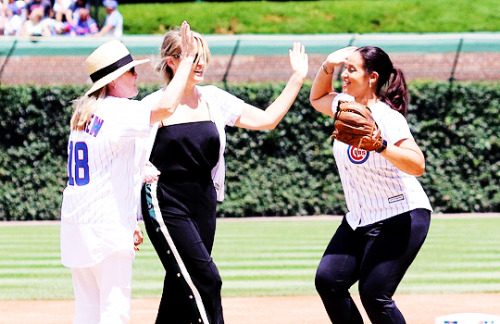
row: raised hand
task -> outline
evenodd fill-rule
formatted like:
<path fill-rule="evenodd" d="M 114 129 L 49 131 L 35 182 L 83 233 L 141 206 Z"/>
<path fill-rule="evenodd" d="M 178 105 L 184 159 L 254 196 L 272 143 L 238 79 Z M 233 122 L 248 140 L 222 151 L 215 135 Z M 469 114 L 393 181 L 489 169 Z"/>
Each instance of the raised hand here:
<path fill-rule="evenodd" d="M 184 20 L 181 26 L 181 48 L 182 54 L 181 54 L 183 58 L 190 56 L 194 57 L 197 53 L 197 43 L 194 37 L 193 33 L 190 28 L 190 25 L 185 21 Z"/>
<path fill-rule="evenodd" d="M 308 56 L 305 51 L 305 47 L 299 42 L 294 42 L 293 49 L 289 50 L 289 56 L 291 67 L 294 73 L 298 74 L 304 79 L 306 78 L 308 71 Z"/>
<path fill-rule="evenodd" d="M 333 52 L 329 54 L 325 61 L 325 64 L 336 66 L 346 63 L 348 58 L 357 48 L 358 47 L 352 46 L 347 46 L 349 47 L 342 48 Z"/>

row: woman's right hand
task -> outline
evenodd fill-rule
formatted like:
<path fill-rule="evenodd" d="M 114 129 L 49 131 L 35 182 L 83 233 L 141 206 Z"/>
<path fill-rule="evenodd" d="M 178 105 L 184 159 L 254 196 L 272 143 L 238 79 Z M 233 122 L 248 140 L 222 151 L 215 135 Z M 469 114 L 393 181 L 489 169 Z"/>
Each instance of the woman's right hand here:
<path fill-rule="evenodd" d="M 182 58 L 185 58 L 191 56 L 194 58 L 197 53 L 197 44 L 192 31 L 190 29 L 190 25 L 185 21 L 184 20 L 181 26 L 181 52 Z"/>
<path fill-rule="evenodd" d="M 349 47 L 342 48 L 333 52 L 329 54 L 323 64 L 325 65 L 328 70 L 333 72 L 334 68 L 347 62 L 348 57 L 358 48 L 354 46 L 347 46 Z"/>
<path fill-rule="evenodd" d="M 337 93 L 332 86 L 332 79 L 335 68 L 347 62 L 348 58 L 357 48 L 354 46 L 349 46 L 335 51 L 329 54 L 318 71 L 311 87 L 310 95 L 309 96 L 311 105 L 318 111 L 330 117 L 335 117 L 332 108 L 332 103 Z"/>

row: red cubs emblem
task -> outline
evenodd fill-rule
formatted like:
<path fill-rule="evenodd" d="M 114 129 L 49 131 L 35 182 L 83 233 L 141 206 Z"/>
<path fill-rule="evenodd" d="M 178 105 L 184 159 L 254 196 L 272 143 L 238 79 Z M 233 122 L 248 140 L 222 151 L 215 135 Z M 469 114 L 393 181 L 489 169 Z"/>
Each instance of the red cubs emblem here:
<path fill-rule="evenodd" d="M 348 152 L 347 153 L 350 161 L 355 164 L 361 164 L 365 162 L 368 158 L 370 154 L 370 152 L 362 149 L 357 148 L 353 146 L 349 146 L 348 148 Z"/>

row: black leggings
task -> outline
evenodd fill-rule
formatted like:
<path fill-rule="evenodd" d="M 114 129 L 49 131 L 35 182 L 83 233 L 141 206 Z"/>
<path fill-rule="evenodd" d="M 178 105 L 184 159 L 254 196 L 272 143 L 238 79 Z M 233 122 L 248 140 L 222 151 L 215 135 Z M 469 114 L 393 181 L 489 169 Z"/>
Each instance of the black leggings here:
<path fill-rule="evenodd" d="M 316 275 L 316 288 L 323 302 L 332 323 L 348 324 L 363 323 L 362 317 L 357 308 L 349 292 L 350 287 L 359 280 L 359 292 L 362 303 L 370 319 L 373 324 L 406 323 L 404 318 L 392 299 L 393 295 L 407 270 L 415 258 L 427 235 L 430 224 L 430 212 L 425 209 L 417 209 L 365 227 L 361 227 L 354 230 L 347 223 L 345 217 L 331 240 L 319 264 Z"/>

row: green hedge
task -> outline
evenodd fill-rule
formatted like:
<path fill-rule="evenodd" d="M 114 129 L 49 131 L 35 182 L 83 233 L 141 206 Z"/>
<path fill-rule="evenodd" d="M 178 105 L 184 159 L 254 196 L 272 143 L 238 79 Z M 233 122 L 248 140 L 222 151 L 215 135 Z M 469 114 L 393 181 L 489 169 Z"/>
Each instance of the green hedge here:
<path fill-rule="evenodd" d="M 343 194 L 331 150 L 332 120 L 314 111 L 308 101 L 309 86 L 305 85 L 288 114 L 276 130 L 267 132 L 251 131 L 228 127 L 226 199 L 219 207 L 219 217 L 293 215 L 342 214 L 345 210 Z M 410 83 L 411 103 L 408 118 L 416 139 L 422 148 L 427 159 L 426 173 L 420 178 L 436 212 L 498 212 L 500 208 L 499 184 L 500 180 L 500 119 L 498 111 L 500 104 L 500 88 L 498 84 L 478 83 L 455 84 L 453 88 L 444 83 Z M 0 220 L 41 220 L 58 219 L 61 196 L 66 180 L 66 145 L 71 107 L 71 101 L 83 93 L 84 87 L 43 88 L 39 87 L 0 87 L 0 96 L 3 105 L 0 123 Z M 230 92 L 259 107 L 265 107 L 275 98 L 283 85 L 242 85 L 227 88 Z M 140 97 L 153 91 L 155 87 L 142 87 Z"/>

